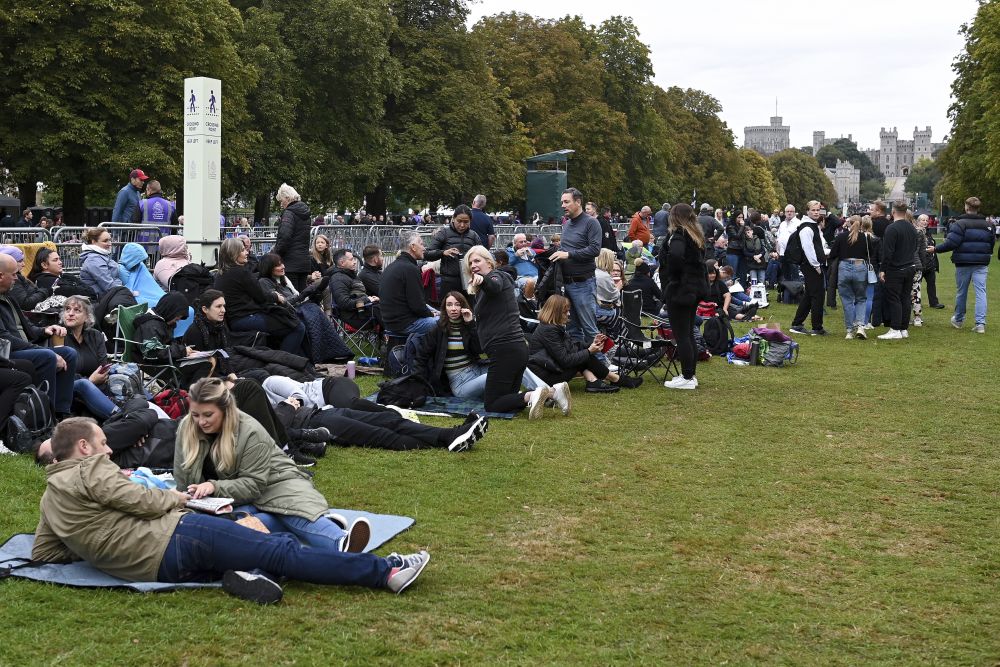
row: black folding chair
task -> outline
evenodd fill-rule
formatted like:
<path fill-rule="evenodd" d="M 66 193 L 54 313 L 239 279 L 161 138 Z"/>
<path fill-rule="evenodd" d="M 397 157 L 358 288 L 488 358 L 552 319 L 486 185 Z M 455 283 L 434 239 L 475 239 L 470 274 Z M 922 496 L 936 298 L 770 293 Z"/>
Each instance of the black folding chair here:
<path fill-rule="evenodd" d="M 656 381 L 661 382 L 680 374 L 676 361 L 676 341 L 660 336 L 662 323 L 657 326 L 644 324 L 642 320 L 642 292 L 638 290 L 624 290 L 621 297 L 622 305 L 611 322 L 606 325 L 606 333 L 613 341 L 615 345 L 610 359 L 619 369 L 620 374 L 638 377 L 648 374 Z"/>

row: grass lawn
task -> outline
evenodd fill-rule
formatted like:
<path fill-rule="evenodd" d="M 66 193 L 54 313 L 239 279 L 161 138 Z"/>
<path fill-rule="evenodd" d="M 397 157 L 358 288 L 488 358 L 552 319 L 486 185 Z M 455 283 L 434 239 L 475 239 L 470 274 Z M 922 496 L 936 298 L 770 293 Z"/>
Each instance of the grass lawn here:
<path fill-rule="evenodd" d="M 948 325 L 954 298 L 953 265 L 943 257 L 938 291 L 948 310 L 924 309 L 925 326 L 905 341 L 844 341 L 841 310 L 827 311 L 829 337 L 802 339 L 799 364 L 793 368 L 733 367 L 718 359 L 699 366 L 700 389 L 674 393 L 654 384 L 608 396 L 587 396 L 575 381 L 573 416 L 494 422 L 486 439 L 465 455 L 432 450 L 408 453 L 355 449 L 331 450 L 317 467 L 316 483 L 333 505 L 414 516 L 418 523 L 380 551 L 428 549 L 434 558 L 421 579 L 403 595 L 289 583 L 281 606 L 260 609 L 212 590 L 150 595 L 71 589 L 17 580 L 0 581 L 0 665 L 459 664 L 995 664 L 1000 655 L 1000 533 L 997 516 L 997 398 L 1000 394 L 1000 324 L 989 325 L 986 336 L 971 334 L 971 311 L 963 331 Z M 33 530 L 45 476 L 24 457 L 1 457 L 0 462 L 0 537 Z M 998 268 L 990 274 L 991 322 L 999 322 Z M 761 313 L 788 328 L 793 307 L 775 305 Z"/>

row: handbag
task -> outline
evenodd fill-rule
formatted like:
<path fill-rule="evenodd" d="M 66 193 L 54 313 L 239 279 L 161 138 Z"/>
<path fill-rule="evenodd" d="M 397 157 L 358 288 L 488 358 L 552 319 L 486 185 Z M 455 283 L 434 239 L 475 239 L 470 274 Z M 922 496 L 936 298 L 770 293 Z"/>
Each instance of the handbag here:
<path fill-rule="evenodd" d="M 870 256 L 869 241 L 867 233 L 865 233 L 866 250 L 867 282 L 869 284 L 874 284 L 878 282 L 878 278 L 876 273 L 870 260 Z"/>

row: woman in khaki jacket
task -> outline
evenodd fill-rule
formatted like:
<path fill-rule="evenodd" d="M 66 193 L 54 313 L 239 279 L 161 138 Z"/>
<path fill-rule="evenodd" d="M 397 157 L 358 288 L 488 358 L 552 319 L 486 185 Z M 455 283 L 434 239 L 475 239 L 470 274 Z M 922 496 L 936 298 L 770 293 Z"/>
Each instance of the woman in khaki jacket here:
<path fill-rule="evenodd" d="M 366 519 L 358 517 L 348 529 L 343 517 L 329 514 L 329 503 L 315 488 L 310 480 L 279 447 L 255 419 L 239 410 L 231 393 L 220 378 L 206 378 L 195 383 L 190 390 L 190 410 L 179 426 L 174 464 L 174 475 L 178 489 L 187 491 L 194 499 L 210 496 L 233 498 L 237 511 L 248 511 L 262 521 L 271 532 L 290 532 L 306 544 L 331 543 L 341 551 L 362 552 L 370 538 L 370 526 Z"/>

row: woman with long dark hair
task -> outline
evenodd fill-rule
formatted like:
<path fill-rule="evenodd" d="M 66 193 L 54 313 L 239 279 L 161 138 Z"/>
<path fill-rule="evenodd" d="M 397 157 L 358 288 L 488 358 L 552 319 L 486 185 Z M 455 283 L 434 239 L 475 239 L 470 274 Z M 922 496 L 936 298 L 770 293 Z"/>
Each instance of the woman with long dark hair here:
<path fill-rule="evenodd" d="M 673 389 L 695 389 L 699 385 L 695 376 L 696 350 L 693 333 L 694 319 L 698 302 L 708 295 L 708 285 L 705 263 L 705 237 L 694 211 L 689 205 L 681 203 L 672 206 L 669 217 L 669 235 L 667 241 L 662 245 L 659 258 L 661 283 L 663 287 L 664 302 L 677 345 L 677 354 L 683 374 L 663 383 L 665 387 Z"/>

